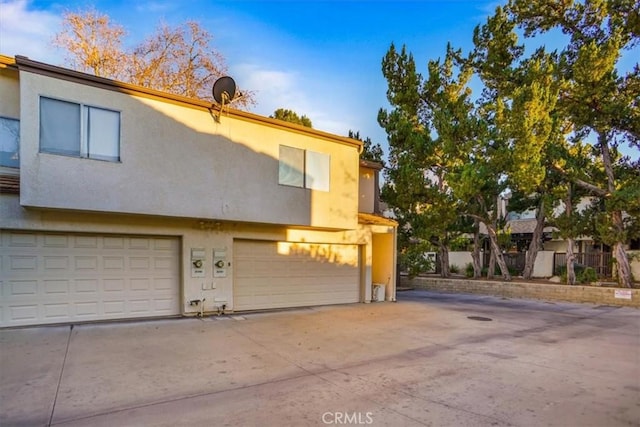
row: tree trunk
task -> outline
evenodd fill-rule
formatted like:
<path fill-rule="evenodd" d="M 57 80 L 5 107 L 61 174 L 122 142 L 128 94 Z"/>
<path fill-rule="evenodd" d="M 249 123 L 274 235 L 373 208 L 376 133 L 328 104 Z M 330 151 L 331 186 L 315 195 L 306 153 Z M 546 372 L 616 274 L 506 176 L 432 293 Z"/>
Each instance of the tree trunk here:
<path fill-rule="evenodd" d="M 489 260 L 487 274 L 487 278 L 492 280 L 495 276 L 495 272 L 496 256 L 490 244 L 489 251 Z"/>
<path fill-rule="evenodd" d="M 625 251 L 623 242 L 618 241 L 613 244 L 613 255 L 616 261 L 616 270 L 617 276 L 616 278 L 619 285 L 623 287 L 630 288 L 631 286 L 631 272 L 629 260 Z M 624 228 L 622 216 L 622 211 L 617 210 L 611 213 L 614 227 L 617 235 L 622 235 Z"/>
<path fill-rule="evenodd" d="M 441 270 L 441 277 L 446 278 L 450 277 L 448 249 L 446 245 L 439 243 L 438 245 L 440 262 Z"/>
<path fill-rule="evenodd" d="M 575 256 L 573 250 L 574 246 L 574 242 L 573 238 L 568 238 L 567 241 L 566 259 L 567 285 L 574 285 L 576 280 L 575 272 L 574 267 Z"/>
<path fill-rule="evenodd" d="M 613 255 L 616 259 L 617 281 L 621 286 L 631 288 L 631 272 L 629 263 L 624 246 L 624 242 L 620 239 L 624 234 L 624 225 L 621 210 L 614 210 L 611 214 L 611 218 L 616 238 Z M 605 133 L 599 133 L 599 142 L 602 154 L 603 164 L 607 178 L 607 188 L 610 196 L 615 190 L 615 180 L 608 143 L 608 135 Z"/>
<path fill-rule="evenodd" d="M 501 272 L 502 278 L 506 281 L 510 281 L 512 278 L 505 261 L 497 241 L 497 235 L 495 230 L 492 226 L 487 226 L 487 229 L 490 241 L 492 251 L 495 255 L 495 259 L 497 262 Z M 490 271 L 492 272 L 490 265 Z"/>
<path fill-rule="evenodd" d="M 473 250 L 471 254 L 473 263 L 473 267 L 474 273 L 473 278 L 480 278 L 482 273 L 481 261 L 480 260 L 480 245 L 479 224 L 478 220 L 474 218 L 474 239 Z"/>
<path fill-rule="evenodd" d="M 617 280 L 620 285 L 624 287 L 631 288 L 631 274 L 629 261 L 627 257 L 626 252 L 622 243 L 618 242 L 613 246 L 614 253 L 613 253 L 616 260 L 616 266 Z"/>
<path fill-rule="evenodd" d="M 576 279 L 575 275 L 574 264 L 575 256 L 573 251 L 574 245 L 573 237 L 569 236 L 567 239 L 567 248 L 566 252 L 565 261 L 567 277 L 567 285 L 574 285 Z M 567 197 L 565 203 L 565 213 L 568 219 L 570 219 L 572 215 L 573 209 L 572 202 L 572 198 L 573 194 L 571 184 L 568 187 Z"/>
<path fill-rule="evenodd" d="M 523 278 L 527 280 L 531 279 L 537 255 L 542 245 L 541 245 L 546 217 L 545 213 L 544 200 L 542 197 L 536 212 L 536 224 L 530 244 L 525 259 L 525 266 L 523 274 Z"/>

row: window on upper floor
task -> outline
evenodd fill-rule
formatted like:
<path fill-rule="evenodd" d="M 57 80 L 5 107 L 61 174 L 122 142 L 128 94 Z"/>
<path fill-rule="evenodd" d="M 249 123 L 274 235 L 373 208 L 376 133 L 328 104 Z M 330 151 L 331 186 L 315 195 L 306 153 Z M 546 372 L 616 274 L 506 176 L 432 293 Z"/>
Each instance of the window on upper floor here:
<path fill-rule="evenodd" d="M 120 161 L 120 112 L 112 110 L 49 98 L 40 97 L 40 152 L 116 162 Z"/>
<path fill-rule="evenodd" d="M 0 166 L 15 168 L 20 168 L 19 155 L 19 120 L 10 118 L 0 117 Z"/>
<path fill-rule="evenodd" d="M 330 188 L 330 155 L 302 149 L 281 145 L 279 152 L 279 184 L 328 192 Z"/>

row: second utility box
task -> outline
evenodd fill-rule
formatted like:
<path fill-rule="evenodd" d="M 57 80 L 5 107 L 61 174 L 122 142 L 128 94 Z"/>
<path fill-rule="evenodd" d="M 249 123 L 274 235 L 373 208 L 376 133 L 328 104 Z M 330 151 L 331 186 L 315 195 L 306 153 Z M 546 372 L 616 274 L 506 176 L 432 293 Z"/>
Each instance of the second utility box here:
<path fill-rule="evenodd" d="M 227 252 L 226 247 L 222 249 L 214 249 L 213 260 L 213 276 L 221 278 L 227 276 L 227 267 L 228 265 L 227 260 Z"/>

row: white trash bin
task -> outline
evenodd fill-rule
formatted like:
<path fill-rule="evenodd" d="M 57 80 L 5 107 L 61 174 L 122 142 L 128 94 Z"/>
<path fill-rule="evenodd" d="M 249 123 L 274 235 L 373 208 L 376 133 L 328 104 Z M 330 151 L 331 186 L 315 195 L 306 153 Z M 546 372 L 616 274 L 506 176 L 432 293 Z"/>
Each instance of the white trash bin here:
<path fill-rule="evenodd" d="M 385 288 L 386 288 L 385 284 L 379 283 L 373 283 L 372 286 L 372 301 L 375 302 L 381 302 L 385 301 Z"/>

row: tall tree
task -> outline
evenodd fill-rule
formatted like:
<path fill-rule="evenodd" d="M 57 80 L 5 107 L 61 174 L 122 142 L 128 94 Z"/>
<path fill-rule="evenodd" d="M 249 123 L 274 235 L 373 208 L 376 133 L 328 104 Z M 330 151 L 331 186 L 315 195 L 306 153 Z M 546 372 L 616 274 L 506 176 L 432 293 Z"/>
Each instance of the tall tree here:
<path fill-rule="evenodd" d="M 458 52 L 449 47 L 444 61 L 429 61 L 429 77 L 425 82 L 416 71 L 414 59 L 404 46 L 399 53 L 392 44 L 383 61 L 383 73 L 388 83 L 387 97 L 394 110 L 389 112 L 381 109 L 378 116 L 379 123 L 387 132 L 390 147 L 389 166 L 387 170 L 387 183 L 383 189 L 383 197 L 412 232 L 415 239 L 428 241 L 439 250 L 441 276 L 447 277 L 449 273 L 448 250 L 451 239 L 460 234 L 464 225 L 460 217 L 460 201 L 451 184 L 452 173 L 464 163 L 463 153 L 471 138 L 476 124 L 471 114 L 470 93 L 467 84 L 470 75 L 468 69 L 456 70 Z"/>
<path fill-rule="evenodd" d="M 226 73 L 226 65 L 223 55 L 211 47 L 212 35 L 195 22 L 189 21 L 173 28 L 165 24 L 161 24 L 155 33 L 149 36 L 146 40 L 130 49 L 123 47 L 123 39 L 127 31 L 108 17 L 94 9 L 89 9 L 84 11 L 64 13 L 62 23 L 62 29 L 54 38 L 53 43 L 65 49 L 68 54 L 66 61 L 67 65 L 76 70 L 89 73 L 187 97 L 212 100 L 212 87 L 215 80 Z M 234 107 L 247 108 L 255 104 L 254 94 L 250 91 L 244 91 L 234 100 Z"/>
<path fill-rule="evenodd" d="M 542 148 L 549 129 L 539 122 L 548 114 L 545 88 L 530 82 L 526 84 L 527 72 L 541 67 L 543 59 L 527 64 L 522 58 L 525 48 L 519 44 L 514 28 L 503 8 L 497 7 L 494 15 L 488 18 L 484 25 L 476 27 L 473 38 L 474 48 L 469 60 L 483 85 L 482 95 L 477 102 L 477 111 L 483 126 L 478 128 L 475 148 L 472 154 L 474 161 L 465 163 L 465 173 L 459 175 L 467 181 L 463 188 L 475 202 L 473 215 L 486 226 L 491 248 L 491 259 L 497 261 L 504 279 L 508 281 L 511 277 L 503 257 L 498 238 L 505 223 L 504 212 L 500 212 L 498 204 L 501 194 L 506 190 L 508 185 L 532 179 L 535 183 L 544 177 L 544 166 L 540 164 Z M 521 113 L 531 106 L 539 110 L 537 116 L 527 111 L 523 118 Z M 489 265 L 489 275 L 493 275 L 493 266 Z M 474 187 L 482 190 L 473 193 Z"/>
<path fill-rule="evenodd" d="M 544 48 L 540 48 L 527 58 L 523 58 L 524 46 L 519 45 L 514 23 L 509 21 L 508 13 L 499 6 L 494 15 L 488 19 L 486 24 L 476 29 L 474 35 L 475 50 L 473 56 L 473 63 L 485 86 L 482 99 L 483 111 L 488 111 L 487 120 L 508 149 L 504 172 L 509 188 L 514 196 L 510 202 L 510 208 L 522 210 L 535 209 L 536 223 L 525 259 L 524 279 L 531 278 L 537 253 L 542 247 L 542 239 L 545 222 L 554 202 L 550 192 L 558 183 L 558 174 L 553 172 L 551 166 L 558 151 L 553 145 L 563 145 L 568 126 L 562 116 L 557 114 L 558 95 L 563 85 L 563 81 L 557 74 L 557 55 L 545 52 Z"/>
<path fill-rule="evenodd" d="M 296 124 L 307 127 L 312 128 L 312 122 L 307 116 L 303 115 L 299 115 L 294 111 L 289 109 L 279 108 L 269 117 L 276 119 Z"/>
<path fill-rule="evenodd" d="M 576 281 L 576 276 L 574 268 L 575 260 L 575 241 L 579 236 L 590 235 L 597 239 L 595 235 L 595 227 L 590 227 L 589 215 L 583 210 L 578 209 L 581 201 L 590 193 L 568 180 L 564 179 L 554 188 L 549 191 L 560 200 L 559 208 L 565 205 L 562 213 L 553 217 L 550 222 L 557 228 L 556 234 L 566 241 L 565 261 L 568 285 L 574 285 Z M 576 141 L 572 144 L 562 147 L 562 154 L 557 161 L 561 162 L 565 171 L 580 171 L 584 174 L 594 178 L 598 175 L 602 175 L 601 169 L 597 164 L 597 160 L 593 158 L 593 147 L 580 141 Z"/>
<path fill-rule="evenodd" d="M 578 173 L 573 175 L 565 174 L 577 185 L 586 189 L 593 195 L 605 200 L 606 218 L 602 218 L 611 229 L 608 235 L 612 244 L 619 284 L 631 287 L 631 274 L 629 262 L 624 247 L 629 235 L 624 218 L 625 202 L 638 203 L 630 197 L 629 188 L 638 188 L 640 184 L 633 176 L 625 176 L 631 180 L 623 183 L 615 173 L 615 160 L 618 144 L 623 142 L 640 150 L 640 68 L 637 63 L 633 69 L 620 76 L 617 64 L 623 50 L 632 48 L 640 42 L 640 19 L 636 0 L 591 0 L 582 2 L 546 0 L 533 2 L 525 0 L 512 0 L 508 6 L 513 20 L 523 27 L 526 36 L 534 36 L 539 33 L 558 30 L 569 36 L 569 42 L 560 51 L 560 61 L 562 76 L 569 84 L 564 88 L 559 100 L 564 111 L 575 126 L 577 136 L 595 134 L 606 179 L 602 181 L 590 181 Z"/>
<path fill-rule="evenodd" d="M 102 14 L 94 9 L 89 9 L 83 12 L 66 12 L 63 16 L 62 30 L 54 36 L 53 43 L 67 50 L 66 63 L 75 70 L 87 73 L 91 73 L 97 76 L 123 80 L 126 68 L 122 66 L 126 61 L 126 55 L 122 45 L 123 38 L 126 34 L 124 27 L 113 23 L 108 15 Z"/>
<path fill-rule="evenodd" d="M 128 81 L 141 86 L 151 87 L 165 92 L 174 93 L 193 98 L 208 98 L 211 94 L 211 89 L 216 79 L 226 74 L 227 70 L 224 58 L 220 52 L 210 49 L 211 35 L 196 22 L 188 21 L 173 28 L 164 23 L 159 25 L 155 33 L 150 36 L 135 48 L 129 58 L 130 64 Z"/>

